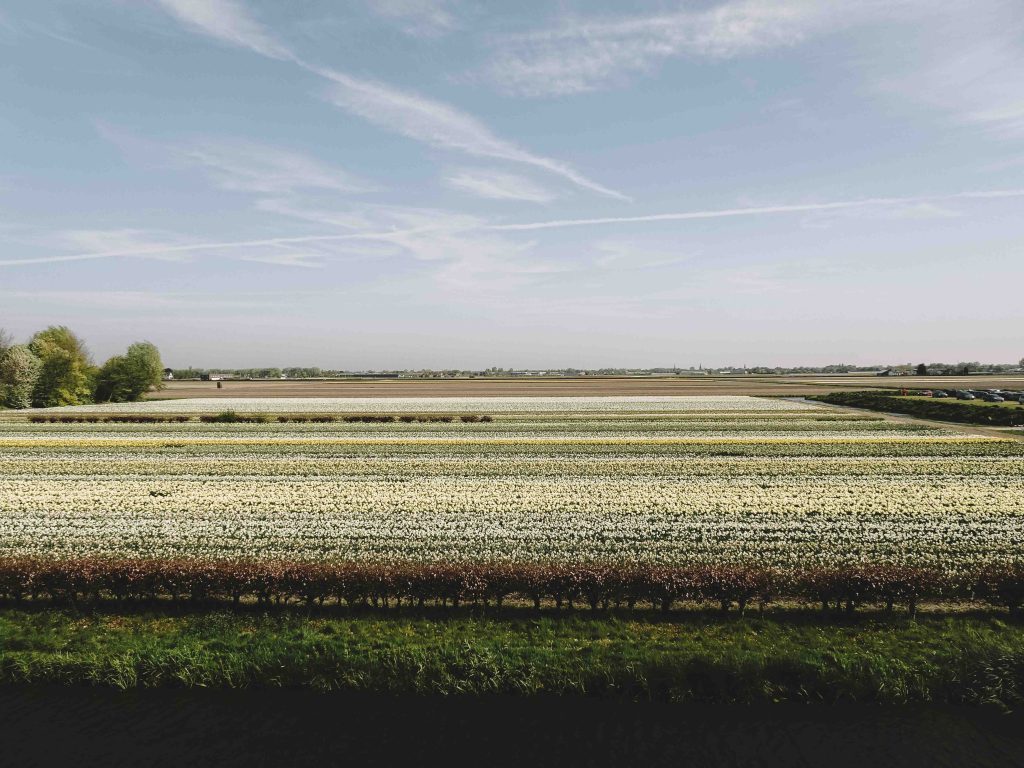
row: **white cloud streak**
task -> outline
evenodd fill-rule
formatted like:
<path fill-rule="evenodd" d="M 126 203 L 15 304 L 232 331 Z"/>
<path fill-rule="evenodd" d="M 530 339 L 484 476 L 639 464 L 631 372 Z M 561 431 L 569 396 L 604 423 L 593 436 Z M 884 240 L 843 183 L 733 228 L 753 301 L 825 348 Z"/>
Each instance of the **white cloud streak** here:
<path fill-rule="evenodd" d="M 444 182 L 448 187 L 487 199 L 504 200 L 516 200 L 540 203 L 550 202 L 556 197 L 552 192 L 524 177 L 489 168 L 464 168 L 451 173 L 444 178 Z"/>
<path fill-rule="evenodd" d="M 445 0 L 369 0 L 366 5 L 374 13 L 383 18 L 399 22 L 404 33 L 416 37 L 436 37 L 451 31 L 458 26 L 454 15 L 447 7 L 451 4 Z"/>
<path fill-rule="evenodd" d="M 368 187 L 343 170 L 326 165 L 307 155 L 261 144 L 236 139 L 228 140 L 206 139 L 176 148 L 177 153 L 205 167 L 215 182 L 223 189 L 273 194 L 287 193 L 303 189 L 322 189 L 343 192 L 364 192 Z"/>
<path fill-rule="evenodd" d="M 496 135 L 478 119 L 447 104 L 379 82 L 351 76 L 342 72 L 309 64 L 276 40 L 235 0 L 158 0 L 161 6 L 188 27 L 216 39 L 275 59 L 291 61 L 304 69 L 329 81 L 328 98 L 334 104 L 379 127 L 438 148 L 528 165 L 565 178 L 582 188 L 617 199 L 628 200 L 627 196 L 593 181 L 563 162 L 532 153 Z"/>
<path fill-rule="evenodd" d="M 476 217 L 442 212 L 427 215 L 418 209 L 409 209 L 408 215 L 402 215 L 399 209 L 389 209 L 386 221 L 391 227 L 373 231 L 357 231 L 334 235 L 317 234 L 300 236 L 211 242 L 123 249 L 26 259 L 0 260 L 0 266 L 24 265 L 88 260 L 127 256 L 147 256 L 270 246 L 287 246 L 321 242 L 346 241 L 411 242 L 408 238 L 420 235 L 433 237 L 440 233 L 484 231 L 501 232 L 526 231 L 625 224 L 721 219 L 735 217 L 780 215 L 873 207 L 900 207 L 916 204 L 976 200 L 1024 199 L 1024 189 L 973 191 L 943 195 L 865 198 L 857 200 L 676 212 L 624 217 L 608 217 L 554 220 L 505 224 L 490 223 Z M 443 250 L 438 250 L 439 258 L 443 258 Z"/>
<path fill-rule="evenodd" d="M 378 126 L 438 148 L 460 151 L 470 155 L 497 159 L 528 165 L 565 178 L 582 188 L 620 200 L 630 200 L 627 196 L 591 180 L 565 163 L 532 153 L 496 135 L 476 118 L 446 104 L 381 83 L 357 78 L 333 70 L 305 65 L 309 69 L 333 82 L 326 96 L 332 103 Z"/>
<path fill-rule="evenodd" d="M 901 41 L 909 64 L 885 72 L 874 69 L 877 90 L 948 112 L 962 124 L 981 129 L 998 139 L 1024 139 L 1024 17 L 1019 0 L 970 0 L 954 2 L 940 8 L 926 7 L 927 15 Z"/>
<path fill-rule="evenodd" d="M 508 36 L 498 41 L 499 52 L 486 75 L 507 91 L 529 96 L 550 96 L 592 91 L 610 84 L 621 84 L 629 74 L 650 71 L 659 61 L 687 55 L 722 59 L 798 44 L 814 32 L 840 27 L 879 3 L 875 0 L 847 3 L 836 0 L 732 0 L 704 10 L 687 10 L 643 16 L 613 17 L 600 20 L 566 18 L 556 27 L 529 34 Z"/>
<path fill-rule="evenodd" d="M 243 4 L 237 0 L 155 0 L 163 9 L 187 27 L 232 45 L 247 48 L 264 56 L 281 60 L 293 60 L 293 55 L 289 49 L 273 38 L 258 21 L 252 18 Z"/>

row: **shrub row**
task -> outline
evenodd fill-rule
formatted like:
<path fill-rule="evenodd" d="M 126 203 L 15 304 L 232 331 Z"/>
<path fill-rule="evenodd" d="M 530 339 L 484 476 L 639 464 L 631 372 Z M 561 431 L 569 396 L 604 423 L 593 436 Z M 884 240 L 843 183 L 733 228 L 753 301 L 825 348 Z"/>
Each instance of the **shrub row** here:
<path fill-rule="evenodd" d="M 267 423 L 271 420 L 269 415 L 264 414 L 240 415 L 232 411 L 227 411 L 216 415 L 202 415 L 198 417 L 200 422 L 205 423 Z"/>
<path fill-rule="evenodd" d="M 1024 408 L 987 407 L 945 399 L 921 400 L 904 398 L 893 392 L 864 392 L 839 392 L 810 396 L 810 399 L 832 404 L 868 409 L 878 411 L 904 414 L 943 421 L 1001 426 L 1024 426 Z"/>
<path fill-rule="evenodd" d="M 507 599 L 530 600 L 537 609 L 546 600 L 557 607 L 586 605 L 595 610 L 649 605 L 665 611 L 684 601 L 714 603 L 724 611 L 736 606 L 742 612 L 749 604 L 765 605 L 774 599 L 801 600 L 820 604 L 826 610 L 852 610 L 863 604 L 905 605 L 913 614 L 921 601 L 978 598 L 1016 612 L 1024 602 L 1024 564 L 988 567 L 966 582 L 954 584 L 927 570 L 887 565 L 807 570 L 787 577 L 763 567 L 694 565 L 685 567 L 528 564 L 416 564 L 304 563 L 170 560 L 45 559 L 0 557 L 0 600 L 50 599 L 59 601 L 156 599 L 239 602 L 246 598 L 262 604 L 298 601 L 311 605 L 332 601 L 351 606 L 432 603 L 457 606 L 464 602 L 500 605 Z"/>

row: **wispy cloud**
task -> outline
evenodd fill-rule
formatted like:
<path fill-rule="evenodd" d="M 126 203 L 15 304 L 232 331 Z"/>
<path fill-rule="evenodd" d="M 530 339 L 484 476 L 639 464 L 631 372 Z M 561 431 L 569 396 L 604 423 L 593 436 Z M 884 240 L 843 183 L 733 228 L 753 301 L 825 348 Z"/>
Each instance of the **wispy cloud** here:
<path fill-rule="evenodd" d="M 458 26 L 455 16 L 450 9 L 452 3 L 448 0 L 368 0 L 367 7 L 378 16 L 397 22 L 405 33 L 417 37 L 435 37 L 449 32 Z"/>
<path fill-rule="evenodd" d="M 224 189 L 276 194 L 308 189 L 319 189 L 343 192 L 358 192 L 367 190 L 368 186 L 341 169 L 327 165 L 307 155 L 262 144 L 235 139 L 228 140 L 206 139 L 175 148 L 177 153 L 205 167 L 217 184 Z"/>
<path fill-rule="evenodd" d="M 888 206 L 867 206 L 811 213 L 801 221 L 801 226 L 811 229 L 826 229 L 839 220 L 912 221 L 935 219 L 948 219 L 962 217 L 963 213 L 955 208 L 933 202 L 922 201 Z"/>
<path fill-rule="evenodd" d="M 167 261 L 181 261 L 190 258 L 189 246 L 195 241 L 172 232 L 140 229 L 136 228 L 119 228 L 117 229 L 79 229 L 56 232 L 45 237 L 40 244 L 48 247 L 86 252 L 77 254 L 83 258 L 90 253 L 99 254 L 111 252 L 117 252 Z M 2 263 L 22 263 L 16 261 Z"/>
<path fill-rule="evenodd" d="M 293 59 L 292 51 L 272 37 L 259 22 L 252 18 L 245 6 L 237 0 L 156 0 L 166 11 L 189 28 L 232 45 L 247 48 L 262 55 L 281 60 Z"/>
<path fill-rule="evenodd" d="M 243 240 L 215 241 L 176 245 L 151 245 L 29 259 L 0 260 L 0 266 L 8 266 L 97 259 L 127 256 L 148 256 L 184 254 L 196 252 L 365 240 L 395 243 L 408 247 L 433 236 L 437 247 L 420 250 L 420 258 L 446 258 L 444 237 L 453 233 L 534 231 L 565 228 L 779 215 L 835 211 L 873 207 L 896 208 L 929 203 L 1015 199 L 1024 197 L 1024 189 L 973 191 L 942 195 L 864 198 L 855 200 L 673 212 L 623 217 L 606 217 L 562 219 L 517 223 L 495 223 L 473 216 L 429 209 L 390 207 L 365 208 L 355 215 L 345 214 L 339 219 L 325 219 L 323 223 L 339 223 L 343 226 L 362 224 L 380 229 L 358 229 L 339 234 L 317 234 Z M 277 206 L 277 212 L 288 211 L 286 206 Z M 507 244 L 502 248 L 519 247 Z M 471 249 L 461 251 L 469 255 Z"/>
<path fill-rule="evenodd" d="M 983 129 L 995 138 L 1024 139 L 1024 25 L 1019 0 L 974 0 L 970 2 L 953 2 L 946 6 L 928 6 L 919 23 L 900 40 L 905 52 L 896 66 L 891 68 L 868 65 L 877 89 L 948 113 L 965 125 Z"/>
<path fill-rule="evenodd" d="M 692 260 L 693 253 L 681 253 L 677 250 L 669 250 L 662 247 L 653 247 L 644 243 L 616 240 L 596 242 L 593 248 L 598 254 L 593 263 L 602 269 L 618 271 L 650 270 L 674 266 Z"/>
<path fill-rule="evenodd" d="M 319 254 L 302 252 L 282 252 L 284 253 L 248 254 L 240 255 L 239 260 L 244 261 L 290 267 L 296 267 L 316 269 L 325 266 Z"/>
<path fill-rule="evenodd" d="M 135 229 L 113 229 L 109 230 L 77 230 L 59 231 L 31 241 L 35 247 L 44 247 L 59 251 L 73 250 L 77 252 L 50 255 L 45 257 L 0 260 L 0 266 L 12 266 L 87 261 L 115 258 L 139 258 L 163 261 L 187 261 L 196 256 L 226 256 L 244 260 L 295 266 L 320 266 L 311 252 L 297 250 L 301 247 L 363 239 L 376 239 L 391 232 L 368 232 L 337 235 L 323 235 L 219 241 L 202 241 L 175 233 Z"/>
<path fill-rule="evenodd" d="M 845 3 L 834 0 L 733 0 L 705 9 L 646 15 L 610 17 L 598 20 L 570 17 L 562 20 L 557 26 L 530 34 L 508 36 L 498 41 L 499 52 L 487 75 L 507 91 L 532 96 L 558 95 L 590 91 L 612 84 L 622 84 L 630 74 L 649 71 L 663 60 L 687 55 L 716 58 L 727 58 L 800 43 L 811 33 L 840 26 L 878 2 Z"/>
<path fill-rule="evenodd" d="M 467 192 L 483 198 L 499 200 L 516 200 L 541 203 L 549 202 L 555 199 L 554 193 L 525 177 L 490 168 L 463 168 L 445 176 L 444 181 L 446 185 L 454 189 Z"/>
<path fill-rule="evenodd" d="M 369 191 L 376 188 L 344 170 L 305 153 L 254 141 L 238 136 L 203 136 L 171 142 L 142 137 L 129 130 L 104 121 L 94 121 L 94 127 L 99 135 L 116 146 L 125 157 L 146 167 L 173 165 L 197 166 L 203 170 L 215 185 L 223 189 L 271 195 L 287 195 L 306 190 L 322 190 L 346 193 Z"/>
<path fill-rule="evenodd" d="M 36 291 L 0 291 L 0 298 L 12 303 L 17 302 L 29 303 L 33 306 L 84 307 L 106 310 L 129 310 L 137 312 L 148 312 L 166 310 L 241 308 L 263 309 L 277 303 L 273 294 L 257 294 L 248 299 L 243 296 L 225 296 L 221 293 L 207 294 L 142 291 L 62 290 L 40 290 Z"/>
<path fill-rule="evenodd" d="M 332 103 L 382 128 L 435 147 L 532 166 L 567 179 L 582 188 L 618 199 L 628 199 L 625 195 L 595 182 L 565 163 L 533 153 L 499 137 L 478 119 L 447 104 L 380 82 L 354 77 L 343 72 L 313 65 L 304 61 L 286 46 L 278 41 L 235 0 L 157 0 L 167 11 L 191 28 L 213 38 L 276 59 L 291 61 L 306 70 L 330 81 L 327 97 Z"/>
<path fill-rule="evenodd" d="M 563 162 L 532 153 L 498 136 L 476 118 L 449 105 L 381 83 L 355 78 L 337 71 L 310 66 L 309 69 L 332 81 L 333 87 L 328 89 L 327 96 L 330 101 L 378 126 L 438 148 L 460 151 L 473 156 L 497 159 L 528 165 L 565 178 L 582 188 L 621 200 L 629 200 L 627 196 L 593 181 Z"/>

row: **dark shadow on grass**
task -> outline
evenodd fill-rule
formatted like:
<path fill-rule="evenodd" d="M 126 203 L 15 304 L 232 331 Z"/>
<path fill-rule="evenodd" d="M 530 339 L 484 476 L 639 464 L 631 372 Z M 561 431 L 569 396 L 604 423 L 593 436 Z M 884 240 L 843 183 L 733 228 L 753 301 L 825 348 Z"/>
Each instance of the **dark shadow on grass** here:
<path fill-rule="evenodd" d="M 487 766 L 766 766 L 851 768 L 901 766 L 1012 766 L 1024 763 L 1024 716 L 989 709 L 928 706 L 708 706 L 618 702 L 568 697 L 391 697 L 362 694 L 323 694 L 293 690 L 112 690 L 51 686 L 0 687 L 0 726 L 5 764 L 23 766 L 259 766 L 464 765 Z"/>

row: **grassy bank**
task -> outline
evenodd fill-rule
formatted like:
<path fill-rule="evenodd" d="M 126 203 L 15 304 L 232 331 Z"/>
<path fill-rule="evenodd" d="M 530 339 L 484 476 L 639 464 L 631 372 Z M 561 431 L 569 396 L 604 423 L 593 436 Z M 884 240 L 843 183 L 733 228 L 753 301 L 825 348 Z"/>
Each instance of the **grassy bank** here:
<path fill-rule="evenodd" d="M 632 620 L 582 615 L 572 618 L 390 615 L 340 618 L 290 611 L 256 613 L 158 612 L 131 614 L 50 609 L 36 610 L 0 610 L 0 682 L 83 684 L 119 687 L 302 687 L 320 690 L 397 694 L 568 694 L 645 700 L 744 703 L 785 701 L 840 702 L 1018 703 L 1024 691 L 1024 625 L 981 616 L 922 616 L 918 621 L 878 616 L 828 620 L 813 612 L 798 611 L 788 616 L 724 620 L 711 614 L 691 616 L 682 621 Z"/>
<path fill-rule="evenodd" d="M 1024 426 L 1024 408 L 1014 403 L 988 403 L 981 400 L 971 401 L 902 396 L 892 392 L 865 392 L 832 393 L 812 396 L 809 399 L 836 405 L 860 408 L 883 412 L 904 414 L 934 420 L 990 426 Z"/>

